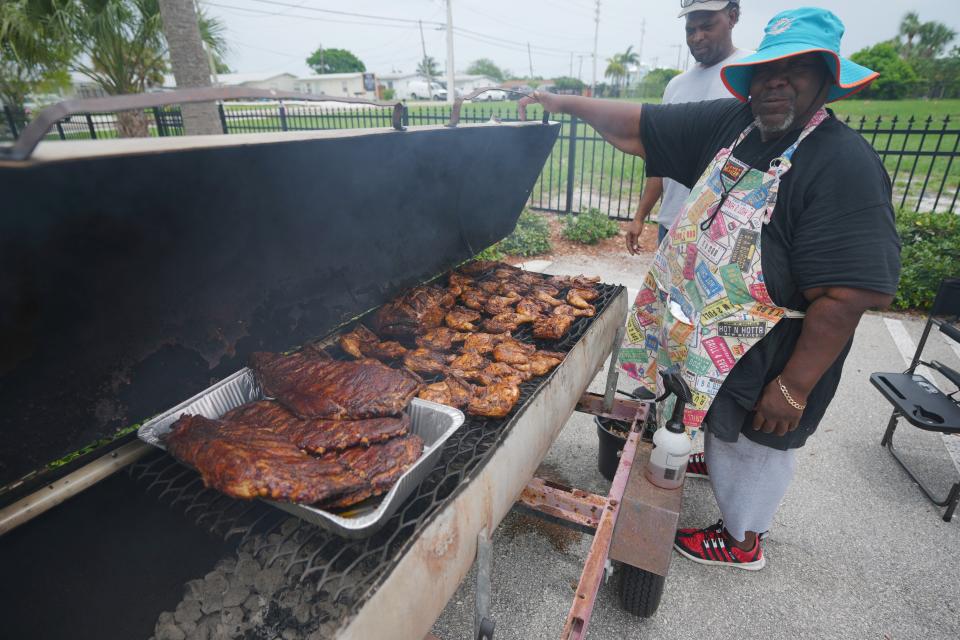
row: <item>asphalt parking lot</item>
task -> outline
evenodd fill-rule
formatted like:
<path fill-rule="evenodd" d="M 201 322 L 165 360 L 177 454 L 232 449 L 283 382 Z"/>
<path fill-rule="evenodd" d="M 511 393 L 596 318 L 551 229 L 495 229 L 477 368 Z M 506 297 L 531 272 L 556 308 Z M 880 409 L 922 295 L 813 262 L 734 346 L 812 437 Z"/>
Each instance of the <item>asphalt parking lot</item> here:
<path fill-rule="evenodd" d="M 947 523 L 879 443 L 890 414 L 890 406 L 868 382 L 870 372 L 903 370 L 923 329 L 923 318 L 890 313 L 865 315 L 857 332 L 838 393 L 818 431 L 801 451 L 797 474 L 765 543 L 767 567 L 757 573 L 698 565 L 674 555 L 659 611 L 649 619 L 635 618 L 618 607 L 617 575 L 601 588 L 587 636 L 593 640 L 799 638 L 957 639 L 960 633 L 960 516 Z M 559 637 L 592 537 L 511 512 L 495 532 L 491 613 L 496 623 L 495 638 L 524 640 Z M 597 471 L 597 439 L 591 416 L 574 414 L 543 462 L 541 476 L 605 495 L 610 485 Z M 943 494 L 959 473 L 940 436 L 902 425 L 896 440 L 905 457 Z M 530 265 L 549 273 L 601 275 L 604 282 L 625 284 L 633 295 L 642 280 L 644 268 L 625 269 L 622 262 L 572 256 L 550 264 Z M 471 571 L 435 625 L 433 633 L 444 639 L 472 637 L 475 577 Z M 720 517 L 708 482 L 690 479 L 685 486 L 680 526 L 706 526 Z M 960 348 L 934 333 L 925 354 L 960 369 Z M 593 390 L 602 391 L 603 372 L 593 384 Z"/>

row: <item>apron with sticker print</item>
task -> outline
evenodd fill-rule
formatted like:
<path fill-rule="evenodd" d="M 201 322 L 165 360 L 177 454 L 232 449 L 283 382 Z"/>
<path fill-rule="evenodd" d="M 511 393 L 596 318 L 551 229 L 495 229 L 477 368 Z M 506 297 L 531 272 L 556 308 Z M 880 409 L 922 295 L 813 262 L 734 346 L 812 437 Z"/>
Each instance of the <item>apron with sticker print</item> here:
<path fill-rule="evenodd" d="M 733 157 L 732 152 L 756 126 L 751 123 L 731 146 L 720 150 L 691 191 L 671 229 L 660 246 L 628 317 L 624 342 L 619 353 L 620 368 L 659 396 L 664 390 L 658 387 L 657 370 L 677 365 L 693 393 L 693 402 L 686 408 L 682 422 L 694 436 L 730 371 L 750 348 L 760 342 L 783 317 L 800 318 L 805 314 L 778 306 L 771 300 L 764 283 L 760 242 L 762 226 L 770 221 L 776 202 L 780 179 L 791 168 L 791 159 L 798 146 L 828 115 L 822 107 L 809 121 L 794 144 L 772 161 L 765 172 L 750 167 Z M 657 412 L 661 422 L 671 414 L 675 399 L 672 395 Z"/>

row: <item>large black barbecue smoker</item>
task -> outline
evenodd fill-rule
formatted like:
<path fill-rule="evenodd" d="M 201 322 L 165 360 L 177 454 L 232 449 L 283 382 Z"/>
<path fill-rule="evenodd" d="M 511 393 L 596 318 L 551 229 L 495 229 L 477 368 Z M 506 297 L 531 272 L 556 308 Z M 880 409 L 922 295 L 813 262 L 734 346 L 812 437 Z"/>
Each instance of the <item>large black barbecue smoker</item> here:
<path fill-rule="evenodd" d="M 610 374 L 605 396 L 585 392 L 619 340 L 629 302 L 624 287 L 599 283 L 594 317 L 580 317 L 552 349 L 566 354 L 557 368 L 522 384 L 520 399 L 504 419 L 467 418 L 446 436 L 410 493 L 375 527 L 351 530 L 350 513 L 338 514 L 340 526 L 259 500 L 236 500 L 204 487 L 197 473 L 137 437 L 137 429 L 185 406 L 236 390 L 254 351 L 290 352 L 308 345 L 323 345 L 405 290 L 438 278 L 511 232 L 560 130 L 554 121 L 458 124 L 459 101 L 447 126 L 404 127 L 402 104 L 392 105 L 392 128 L 41 143 L 49 128 L 74 114 L 238 98 L 306 99 L 302 94 L 227 90 L 188 91 L 62 103 L 40 114 L 14 145 L 0 148 L 0 399 L 0 543 L 2 638 L 355 638 L 424 639 L 474 562 L 478 563 L 475 637 L 496 637 L 490 611 L 490 538 L 508 511 L 516 507 L 595 535 L 562 637 L 583 638 L 604 573 L 616 567 L 624 606 L 644 617 L 656 611 L 668 567 L 682 492 L 657 489 L 642 477 L 650 445 L 641 438 L 648 405 L 614 397 L 616 377 Z M 630 430 L 609 496 L 597 496 L 533 477 L 540 463 L 574 409 L 626 422 Z"/>

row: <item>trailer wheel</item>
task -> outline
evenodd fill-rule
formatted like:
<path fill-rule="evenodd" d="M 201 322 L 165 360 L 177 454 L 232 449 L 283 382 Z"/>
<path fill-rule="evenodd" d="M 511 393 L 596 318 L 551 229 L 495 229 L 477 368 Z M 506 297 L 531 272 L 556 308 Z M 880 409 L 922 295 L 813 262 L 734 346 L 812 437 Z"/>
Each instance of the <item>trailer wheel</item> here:
<path fill-rule="evenodd" d="M 620 598 L 622 607 L 630 613 L 636 616 L 645 618 L 653 615 L 659 606 L 665 583 L 665 577 L 623 563 L 619 568 L 620 578 Z"/>

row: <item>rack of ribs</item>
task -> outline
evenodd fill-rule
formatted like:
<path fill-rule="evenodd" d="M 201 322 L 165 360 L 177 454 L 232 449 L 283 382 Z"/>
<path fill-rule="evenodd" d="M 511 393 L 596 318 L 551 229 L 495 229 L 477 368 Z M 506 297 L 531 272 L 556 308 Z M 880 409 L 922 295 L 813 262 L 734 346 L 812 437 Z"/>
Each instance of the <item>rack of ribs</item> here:
<path fill-rule="evenodd" d="M 194 468 L 200 473 L 205 485 L 236 498 L 250 499 L 259 497 L 305 503 L 312 503 L 336 498 L 361 490 L 367 483 L 334 460 L 316 458 L 304 452 L 283 435 L 242 422 L 227 422 L 184 414 L 173 426 L 166 439 L 166 446 L 174 457 Z"/>
<path fill-rule="evenodd" d="M 430 328 L 440 326 L 446 313 L 455 303 L 456 296 L 446 288 L 433 284 L 417 287 L 407 292 L 403 296 L 388 303 L 379 308 L 371 320 L 372 328 L 378 336 L 409 337 Z"/>
<path fill-rule="evenodd" d="M 366 359 L 346 362 L 327 359 L 311 353 L 299 352 L 287 356 L 264 352 L 252 354 L 252 366 L 265 394 L 275 398 L 300 418 L 313 418 L 317 417 L 347 419 L 380 417 L 400 414 L 423 384 L 411 373 L 391 368 L 373 359 Z"/>
<path fill-rule="evenodd" d="M 407 434 L 410 428 L 410 418 L 405 414 L 394 416 L 353 420 L 342 420 L 322 418 L 301 419 L 275 401 L 263 400 L 248 403 L 230 411 L 221 418 L 222 422 L 250 424 L 283 436 L 301 449 L 318 455 L 335 450 L 342 450 L 358 446 L 366 446 Z"/>

